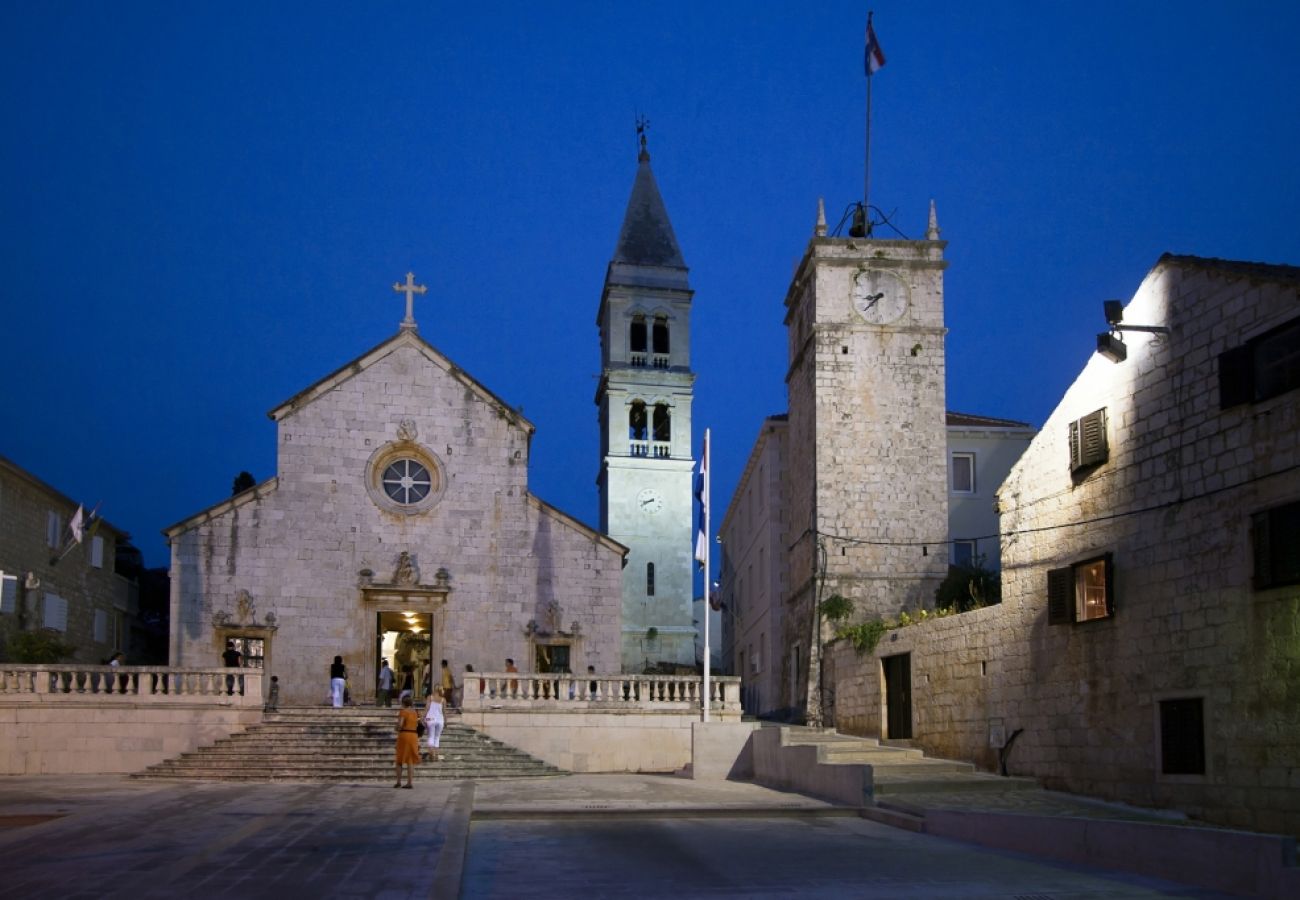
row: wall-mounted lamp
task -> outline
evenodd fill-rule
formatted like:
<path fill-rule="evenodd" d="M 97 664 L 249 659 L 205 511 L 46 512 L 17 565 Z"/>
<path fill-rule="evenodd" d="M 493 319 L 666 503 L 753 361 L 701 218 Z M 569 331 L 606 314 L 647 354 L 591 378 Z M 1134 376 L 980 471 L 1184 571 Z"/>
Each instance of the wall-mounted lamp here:
<path fill-rule="evenodd" d="M 1163 326 L 1123 325 L 1123 303 L 1119 300 L 1105 300 L 1103 304 L 1104 317 L 1111 330 L 1107 333 L 1098 333 L 1097 338 L 1097 352 L 1113 362 L 1117 363 L 1126 360 L 1127 350 L 1120 333 L 1126 331 L 1139 332 L 1162 335 L 1169 335 L 1169 329 Z"/>

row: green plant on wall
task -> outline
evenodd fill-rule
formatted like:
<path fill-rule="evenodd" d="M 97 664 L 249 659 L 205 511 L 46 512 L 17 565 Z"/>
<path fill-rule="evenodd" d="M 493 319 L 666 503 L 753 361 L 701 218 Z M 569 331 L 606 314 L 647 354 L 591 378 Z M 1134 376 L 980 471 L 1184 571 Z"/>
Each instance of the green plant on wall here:
<path fill-rule="evenodd" d="M 75 651 L 74 646 L 62 640 L 58 632 L 52 629 L 41 629 L 34 631 L 25 631 L 14 636 L 8 643 L 8 655 L 15 663 L 44 664 L 55 663 L 72 656 Z"/>
<path fill-rule="evenodd" d="M 936 609 L 946 609 L 957 612 L 965 612 L 1001 603 L 1001 582 L 999 573 L 986 567 L 984 556 L 979 556 L 966 565 L 950 565 L 947 576 L 936 589 Z"/>

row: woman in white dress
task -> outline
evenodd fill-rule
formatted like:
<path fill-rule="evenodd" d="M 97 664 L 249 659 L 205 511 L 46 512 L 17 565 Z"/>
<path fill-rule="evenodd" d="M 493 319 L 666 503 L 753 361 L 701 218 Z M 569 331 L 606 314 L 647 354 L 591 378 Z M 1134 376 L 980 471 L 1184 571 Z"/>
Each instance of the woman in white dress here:
<path fill-rule="evenodd" d="M 428 698 L 425 715 L 426 735 L 428 751 L 427 758 L 433 761 L 438 761 L 439 757 L 440 738 L 444 727 L 443 700 L 443 693 L 441 688 L 435 688 Z"/>

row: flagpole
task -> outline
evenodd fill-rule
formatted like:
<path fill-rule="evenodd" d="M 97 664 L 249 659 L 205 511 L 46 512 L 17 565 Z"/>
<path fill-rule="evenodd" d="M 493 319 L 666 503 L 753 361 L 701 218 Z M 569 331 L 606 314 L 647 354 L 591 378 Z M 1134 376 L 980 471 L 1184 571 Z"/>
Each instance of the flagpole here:
<path fill-rule="evenodd" d="M 872 17 L 873 13 L 869 11 L 867 28 L 868 38 L 866 57 L 864 61 L 867 82 L 866 101 L 865 146 L 864 177 L 864 194 L 863 211 L 866 223 L 866 234 L 870 236 L 870 208 L 869 204 L 870 182 L 870 147 L 871 125 L 872 89 L 871 67 L 870 52 L 871 54 L 870 38 L 872 31 Z"/>
<path fill-rule="evenodd" d="M 710 429 L 706 428 L 704 436 L 704 467 L 703 492 L 704 542 L 704 604 L 703 608 L 704 624 L 702 722 L 709 723 L 711 675 L 710 621 L 712 608 L 711 603 L 710 532 Z"/>

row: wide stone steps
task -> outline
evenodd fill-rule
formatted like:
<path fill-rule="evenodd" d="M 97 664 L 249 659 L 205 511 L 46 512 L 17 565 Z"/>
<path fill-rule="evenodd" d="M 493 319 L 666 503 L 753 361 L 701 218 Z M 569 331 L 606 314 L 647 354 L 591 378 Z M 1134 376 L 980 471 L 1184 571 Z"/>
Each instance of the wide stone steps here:
<path fill-rule="evenodd" d="M 830 732 L 790 728 L 787 732 L 787 744 L 816 746 L 818 750 L 818 763 L 832 765 L 868 765 L 872 767 L 873 792 L 876 797 L 926 793 L 980 791 L 1013 791 L 1037 789 L 1040 785 L 1033 779 L 1000 776 L 978 771 L 971 763 L 926 757 L 922 750 L 900 742 L 888 742 Z"/>
<path fill-rule="evenodd" d="M 363 781 L 393 779 L 396 709 L 307 707 L 286 709 L 265 715 L 263 722 L 212 744 L 155 765 L 133 776 L 137 778 L 181 778 L 246 782 L 269 781 Z M 560 770 L 463 725 L 449 722 L 441 736 L 440 761 L 423 763 L 417 767 L 417 778 L 463 779 L 532 777 L 563 774 Z"/>

